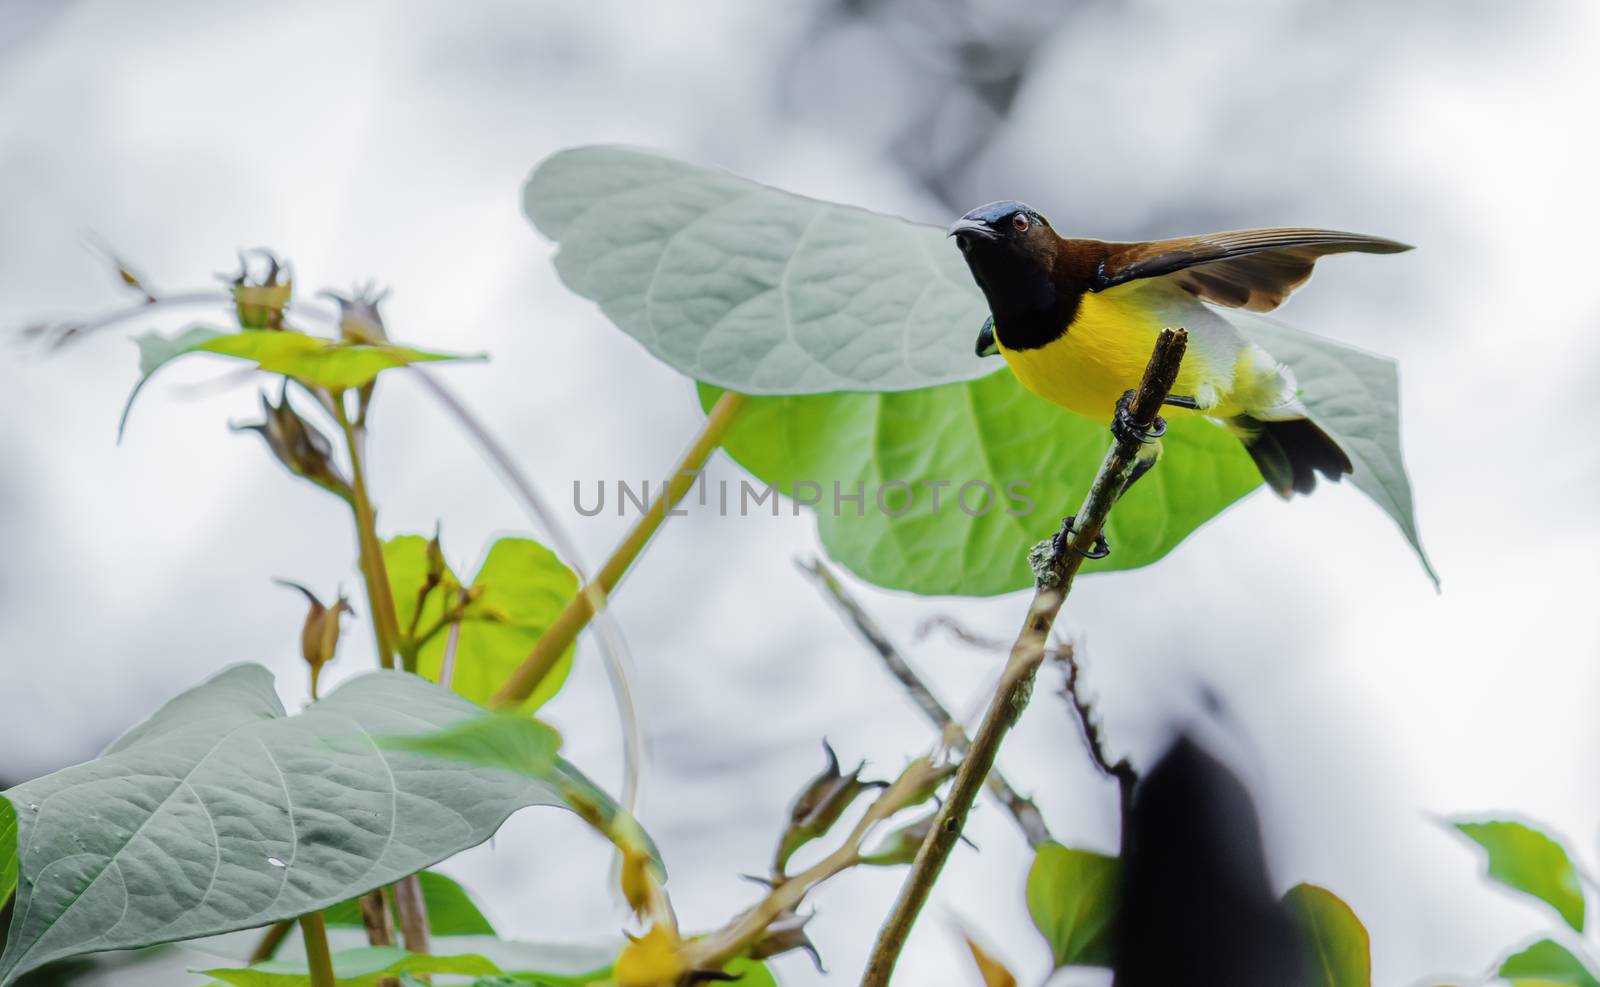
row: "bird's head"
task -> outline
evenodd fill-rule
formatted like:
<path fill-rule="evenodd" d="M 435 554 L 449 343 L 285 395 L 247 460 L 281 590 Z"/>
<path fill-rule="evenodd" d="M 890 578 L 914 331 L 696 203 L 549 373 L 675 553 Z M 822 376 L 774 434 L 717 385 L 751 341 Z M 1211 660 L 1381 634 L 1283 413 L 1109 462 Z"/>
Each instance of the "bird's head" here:
<path fill-rule="evenodd" d="M 1043 301 L 1041 293 L 1053 294 L 1050 285 L 1059 239 L 1046 218 L 1023 202 L 1004 200 L 981 206 L 965 214 L 950 227 L 948 233 L 956 242 L 997 317 L 1007 308 L 1017 304 L 1027 305 Z"/>

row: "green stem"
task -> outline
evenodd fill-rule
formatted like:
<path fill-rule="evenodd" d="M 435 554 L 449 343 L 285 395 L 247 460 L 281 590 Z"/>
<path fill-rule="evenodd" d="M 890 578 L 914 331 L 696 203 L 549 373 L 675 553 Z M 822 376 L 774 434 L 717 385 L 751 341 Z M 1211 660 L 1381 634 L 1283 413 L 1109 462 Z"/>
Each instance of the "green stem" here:
<path fill-rule="evenodd" d="M 310 975 L 311 987 L 335 987 L 335 978 L 324 920 L 321 912 L 312 912 L 299 917 Z"/>
<path fill-rule="evenodd" d="M 594 614 L 597 606 L 610 594 L 679 501 L 686 494 L 746 402 L 747 396 L 725 391 L 713 407 L 706 422 L 668 480 L 663 491 L 615 549 L 593 581 L 582 589 L 536 642 L 532 650 L 489 701 L 492 708 L 516 707 L 530 697 Z"/>
<path fill-rule="evenodd" d="M 361 434 L 350 421 L 345 411 L 341 395 L 336 395 L 330 407 L 345 437 L 352 470 L 353 509 L 357 531 L 360 565 L 367 592 L 380 664 L 387 669 L 392 669 L 399 642 L 398 623 L 389 579 L 376 529 L 375 514 L 366 486 Z M 405 671 L 415 671 L 415 656 L 404 659 Z"/>

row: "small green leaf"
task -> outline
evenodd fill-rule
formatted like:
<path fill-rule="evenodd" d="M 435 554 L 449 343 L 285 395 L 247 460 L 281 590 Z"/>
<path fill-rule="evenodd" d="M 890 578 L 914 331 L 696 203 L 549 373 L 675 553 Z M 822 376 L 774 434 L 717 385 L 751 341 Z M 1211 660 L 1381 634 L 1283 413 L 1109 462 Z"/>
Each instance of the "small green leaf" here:
<path fill-rule="evenodd" d="M 1301 883 L 1285 894 L 1284 905 L 1300 929 L 1308 952 L 1307 964 L 1312 976 L 1309 987 L 1371 987 L 1370 945 L 1367 931 L 1349 906 L 1339 897 L 1319 886 Z"/>
<path fill-rule="evenodd" d="M 564 760 L 536 779 L 378 747 L 373 737 L 449 731 L 462 721 L 486 716 L 482 709 L 412 674 L 379 671 L 353 678 L 297 716 L 286 716 L 267 670 L 244 664 L 230 668 L 172 700 L 109 747 L 100 758 L 18 786 L 6 794 L 18 811 L 19 880 L 14 920 L 0 962 L 0 987 L 46 962 L 88 952 L 150 945 L 261 926 L 323 908 L 401 878 L 489 838 L 512 812 L 527 805 L 581 805 L 587 816 L 615 810 L 614 803 Z"/>
<path fill-rule="evenodd" d="M 560 738 L 556 731 L 546 725 L 517 712 L 486 713 L 460 721 L 441 731 L 411 736 L 379 737 L 379 746 L 385 749 L 407 751 L 430 757 L 470 764 L 482 767 L 503 769 L 528 778 L 542 779 L 550 776 L 556 767 Z"/>
<path fill-rule="evenodd" d="M 1455 823 L 1456 828 L 1487 851 L 1489 877 L 1507 886 L 1539 899 L 1554 909 L 1571 928 L 1582 933 L 1585 921 L 1585 900 L 1577 870 L 1565 848 L 1558 842 L 1539 830 L 1519 822 L 1491 820 L 1487 821 Z"/>
<path fill-rule="evenodd" d="M 1116 911 L 1120 863 L 1116 858 L 1048 843 L 1039 849 L 1028 876 L 1026 895 L 1030 916 L 1049 944 L 1056 966 L 1109 966 L 1112 961 L 1112 940 Z"/>
<path fill-rule="evenodd" d="M 331 957 L 336 982 L 344 987 L 372 987 L 385 977 L 395 977 L 405 974 L 451 974 L 473 976 L 493 976 L 502 973 L 499 968 L 483 956 L 472 954 L 442 956 L 412 953 L 396 947 L 364 947 L 338 951 Z M 235 987 L 310 987 L 312 982 L 305 959 L 301 958 L 268 961 L 249 968 L 224 968 L 196 971 Z"/>
<path fill-rule="evenodd" d="M 0 907 L 3 907 L 15 886 L 17 877 L 17 822 L 15 810 L 8 798 L 0 796 Z"/>
<path fill-rule="evenodd" d="M 793 394 L 848 390 L 899 390 L 983 376 L 991 369 L 973 354 L 972 342 L 987 313 L 960 256 L 938 228 L 792 194 L 715 170 L 631 148 L 598 145 L 559 152 L 537 166 L 524 188 L 524 210 L 540 231 L 560 243 L 555 266 L 566 286 L 599 304 L 604 314 L 656 356 L 698 380 L 753 394 Z"/>
<path fill-rule="evenodd" d="M 777 980 L 764 963 L 746 958 L 740 958 L 732 961 L 724 968 L 724 972 L 734 975 L 738 978 L 734 983 L 737 987 L 778 987 Z"/>
<path fill-rule="evenodd" d="M 577 577 L 547 547 L 527 538 L 503 538 L 493 543 L 471 586 L 480 595 L 465 608 L 450 684 L 452 690 L 479 704 L 486 703 L 578 592 Z M 453 604 L 458 583 L 454 574 L 447 571 L 446 585 L 429 593 L 421 613 L 417 614 L 417 600 L 427 572 L 426 539 L 412 535 L 389 540 L 384 549 L 401 629 L 414 628 L 419 637 L 438 627 L 418 651 L 417 673 L 437 682 L 441 676 L 449 631 L 437 624 L 446 604 Z M 569 673 L 575 648 L 570 645 L 522 709 L 531 712 L 556 694 Z"/>
<path fill-rule="evenodd" d="M 191 326 L 171 338 L 151 331 L 134 339 L 140 350 L 140 378 L 128 398 L 119 425 L 119 436 L 124 429 L 134 401 L 152 375 L 163 366 L 184 355 L 203 352 L 245 360 L 256 364 L 261 370 L 287 375 L 310 385 L 339 390 L 363 386 L 385 370 L 422 362 L 484 359 L 483 354 L 463 355 L 432 352 L 394 344 L 359 344 L 287 330 L 249 330 L 227 332 L 204 326 Z"/>
<path fill-rule="evenodd" d="M 1591 971 L 1588 965 L 1558 943 L 1545 938 L 1504 959 L 1498 971 L 1498 976 L 1508 981 L 1515 987 L 1600 987 L 1600 982 Z"/>
<path fill-rule="evenodd" d="M 465 889 L 457 882 L 445 875 L 434 871 L 423 871 L 418 876 L 428 915 L 430 931 L 433 936 L 497 935 L 495 930 Z M 329 927 L 361 927 L 363 923 L 359 899 L 350 899 L 323 910 L 324 920 Z"/>
<path fill-rule="evenodd" d="M 769 483 L 790 497 L 813 502 L 821 540 L 831 558 L 874 585 L 925 594 L 995 595 L 1034 585 L 1026 560 L 1030 547 L 1058 530 L 1061 515 L 1078 506 L 1111 441 L 1107 427 L 1057 407 L 1026 391 L 1005 369 L 979 380 L 912 391 L 751 398 L 723 440 L 726 452 L 760 482 L 729 483 L 728 513 L 799 511 L 798 503 L 762 498 Z M 1195 529 L 1261 484 L 1259 474 L 1236 438 L 1208 421 L 1175 418 L 1166 432 L 1162 461 L 1115 506 L 1105 530 L 1114 551 L 1107 560 L 1086 562 L 1088 572 L 1142 567 L 1163 557 Z M 700 402 L 710 408 L 721 392 L 702 384 Z"/>

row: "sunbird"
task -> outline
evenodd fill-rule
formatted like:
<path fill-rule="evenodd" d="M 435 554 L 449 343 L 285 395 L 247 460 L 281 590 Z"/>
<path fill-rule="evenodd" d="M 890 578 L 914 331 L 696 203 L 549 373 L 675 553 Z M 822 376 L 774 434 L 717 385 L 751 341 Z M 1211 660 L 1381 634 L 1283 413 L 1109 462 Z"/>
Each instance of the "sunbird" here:
<path fill-rule="evenodd" d="M 1294 373 L 1235 326 L 1224 310 L 1272 311 L 1310 277 L 1316 259 L 1339 252 L 1396 253 L 1411 247 L 1391 240 L 1337 231 L 1300 228 L 1256 229 L 1146 242 L 1118 242 L 1060 237 L 1040 213 L 1023 203 L 1007 200 L 980 206 L 949 227 L 991 309 L 975 345 L 979 357 L 999 353 L 1025 388 L 1064 408 L 1111 424 L 1120 436 L 1133 426 L 1126 407 L 1164 326 L 1188 330 L 1188 347 L 1169 404 L 1181 414 L 1203 415 L 1237 434 L 1269 487 L 1284 498 L 1313 491 L 1318 473 L 1333 482 L 1353 470 L 1348 454 L 1312 420 L 1298 395 Z M 1139 474 L 1159 455 L 1159 428 L 1133 436 L 1153 447 Z"/>

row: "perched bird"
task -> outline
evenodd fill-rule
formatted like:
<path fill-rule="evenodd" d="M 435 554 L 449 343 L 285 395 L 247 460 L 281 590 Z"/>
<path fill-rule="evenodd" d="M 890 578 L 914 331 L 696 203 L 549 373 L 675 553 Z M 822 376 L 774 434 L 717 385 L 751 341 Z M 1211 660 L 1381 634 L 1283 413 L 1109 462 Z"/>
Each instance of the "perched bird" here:
<path fill-rule="evenodd" d="M 1270 311 L 1309 278 L 1317 258 L 1340 252 L 1393 253 L 1410 249 L 1407 245 L 1380 238 L 1316 229 L 1257 229 L 1156 241 L 1123 243 L 1060 237 L 1040 213 L 1018 201 L 998 201 L 973 210 L 949 227 L 992 311 L 976 343 L 980 357 L 1000 353 L 1025 388 L 1067 409 L 1127 428 L 1122 398 L 1137 386 L 1161 328 L 1184 327 L 1189 333 L 1188 349 L 1169 406 L 1218 421 L 1239 437 L 1268 485 L 1282 497 L 1313 491 L 1318 473 L 1333 481 L 1353 470 L 1348 454 L 1307 415 L 1291 371 L 1235 327 L 1223 308 Z"/>

